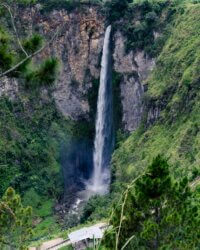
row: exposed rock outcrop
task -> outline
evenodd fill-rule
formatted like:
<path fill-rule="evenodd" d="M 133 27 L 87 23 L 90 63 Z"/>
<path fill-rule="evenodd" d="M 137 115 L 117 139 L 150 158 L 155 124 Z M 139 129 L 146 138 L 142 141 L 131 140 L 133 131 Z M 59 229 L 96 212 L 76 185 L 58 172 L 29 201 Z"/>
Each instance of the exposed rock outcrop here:
<path fill-rule="evenodd" d="M 52 55 L 57 57 L 61 63 L 61 68 L 58 80 L 57 80 L 53 94 L 58 107 L 65 117 L 69 117 L 74 120 L 77 120 L 82 118 L 89 119 L 89 109 L 90 109 L 87 97 L 89 91 L 92 85 L 92 78 L 99 78 L 99 56 L 102 50 L 104 34 L 104 20 L 98 13 L 98 8 L 90 8 L 86 7 L 81 11 L 75 10 L 69 14 L 65 11 L 54 11 L 46 18 L 42 15 L 35 13 L 36 17 L 38 14 L 39 21 L 37 22 L 41 28 L 41 32 L 46 35 L 60 27 L 64 26 L 54 42 L 44 54 Z"/>
<path fill-rule="evenodd" d="M 59 27 L 63 27 L 52 44 L 39 55 L 35 60 L 40 61 L 46 56 L 56 56 L 61 63 L 59 76 L 52 93 L 58 108 L 64 116 L 69 117 L 74 120 L 85 119 L 89 120 L 90 105 L 89 107 L 88 95 L 92 88 L 93 79 L 99 79 L 100 69 L 100 62 L 105 29 L 105 19 L 101 15 L 97 6 L 89 7 L 84 5 L 81 10 L 77 9 L 69 13 L 65 10 L 55 10 L 47 15 L 40 12 L 40 7 L 38 4 L 35 8 L 23 10 L 23 15 L 20 15 L 21 24 L 17 23 L 18 26 L 23 24 L 23 28 L 28 36 L 35 31 L 38 31 L 49 39 Z M 144 89 L 143 84 L 154 65 L 154 60 L 147 57 L 143 51 L 133 52 L 126 53 L 125 46 L 126 39 L 119 30 L 114 35 L 113 67 L 115 71 L 123 75 L 120 87 L 121 91 L 121 96 L 123 120 L 124 129 L 128 131 L 133 131 L 138 127 L 142 118 L 144 108 L 143 101 Z M 19 94 L 17 81 L 13 79 L 9 81 L 6 78 L 0 81 L 0 95 L 4 94 L 12 98 Z"/>
<path fill-rule="evenodd" d="M 136 130 L 141 121 L 143 115 L 144 107 L 143 101 L 144 91 L 144 87 L 143 85 L 149 74 L 149 73 L 153 68 L 155 64 L 154 60 L 145 55 L 144 51 L 138 51 L 136 52 L 130 51 L 127 55 L 125 46 L 126 38 L 124 38 L 122 34 L 118 31 L 115 35 L 114 39 L 115 43 L 115 47 L 113 56 L 114 60 L 114 70 L 119 73 L 123 74 L 123 79 L 121 83 L 121 99 L 123 110 L 123 122 L 125 130 L 130 131 Z"/>
<path fill-rule="evenodd" d="M 0 97 L 5 96 L 9 97 L 12 100 L 14 100 L 16 97 L 19 91 L 18 83 L 16 79 L 6 78 L 8 77 L 4 77 L 0 79 Z"/>

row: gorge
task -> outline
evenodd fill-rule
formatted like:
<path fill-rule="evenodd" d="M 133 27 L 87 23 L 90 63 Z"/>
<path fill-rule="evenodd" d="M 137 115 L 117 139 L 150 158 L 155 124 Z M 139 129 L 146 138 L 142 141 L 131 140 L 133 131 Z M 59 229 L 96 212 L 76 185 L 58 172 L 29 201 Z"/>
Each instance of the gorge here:
<path fill-rule="evenodd" d="M 199 109 L 199 53 L 200 5 L 197 0 L 169 1 L 156 0 L 150 1 L 115 0 L 107 1 L 38 0 L 34 3 L 11 2 L 17 34 L 23 48 L 28 55 L 44 46 L 43 50 L 15 71 L 0 78 L 0 192 L 1 198 L 11 186 L 20 195 L 23 206 L 31 206 L 33 210 L 33 241 L 54 235 L 60 235 L 81 223 L 88 223 L 104 220 L 111 222 L 114 228 L 118 228 L 121 209 L 117 204 L 128 197 L 124 212 L 128 215 L 123 218 L 121 231 L 116 231 L 116 235 L 123 244 L 132 236 L 128 234 L 135 230 L 129 220 L 133 214 L 129 208 L 134 207 L 132 203 L 142 200 L 135 214 L 140 215 L 140 209 L 145 210 L 143 214 L 149 215 L 148 203 L 134 193 L 136 187 L 144 194 L 147 175 L 138 186 L 131 186 L 135 179 L 144 174 L 154 160 L 168 166 L 158 155 L 168 159 L 170 179 L 180 188 L 185 185 L 184 178 L 190 183 L 197 183 L 199 175 L 200 144 Z M 26 56 L 18 44 L 9 13 L 0 3 L 0 72 L 12 67 Z M 68 216 L 68 212 L 72 206 L 79 206 L 82 199 L 84 203 L 77 218 L 73 213 Z M 147 229 L 146 233 L 136 237 L 147 237 L 141 244 L 147 241 L 152 235 Z M 171 206 L 170 212 L 175 216 L 173 202 Z M 178 228 L 187 228 L 185 222 Z M 193 191 L 194 197 L 199 191 Z M 120 236 L 128 232 L 124 238 Z M 177 190 L 170 193 L 177 194 Z M 110 221 L 111 213 L 114 217 Z"/>

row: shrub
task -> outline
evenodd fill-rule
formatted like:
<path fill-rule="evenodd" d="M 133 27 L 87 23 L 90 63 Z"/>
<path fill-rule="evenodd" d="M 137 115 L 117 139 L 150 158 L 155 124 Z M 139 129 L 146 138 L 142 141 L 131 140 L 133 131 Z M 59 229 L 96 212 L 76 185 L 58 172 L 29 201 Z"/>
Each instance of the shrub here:
<path fill-rule="evenodd" d="M 122 0 L 124 1 L 118 0 L 112 0 L 110 1 L 106 1 L 105 3 L 105 7 L 107 15 L 107 17 L 110 23 L 114 22 L 118 20 L 123 17 L 126 13 L 126 11 L 128 8 L 128 3 L 131 1 L 127 0 Z"/>
<path fill-rule="evenodd" d="M 31 54 L 38 50 L 41 47 L 42 43 L 42 37 L 38 34 L 34 34 L 33 36 L 28 39 L 25 40 L 23 44 L 23 46 L 27 53 Z"/>
<path fill-rule="evenodd" d="M 0 68 L 4 71 L 11 67 L 14 61 L 14 55 L 10 48 L 9 49 L 9 44 L 10 40 L 9 36 L 0 26 Z"/>
<path fill-rule="evenodd" d="M 83 223 L 89 220 L 91 221 L 95 220 L 99 220 L 108 217 L 110 206 L 110 198 L 107 194 L 107 196 L 100 196 L 96 195 L 96 196 L 90 198 L 83 210 L 83 212 L 81 218 L 81 223 Z"/>
<path fill-rule="evenodd" d="M 42 4 L 42 12 L 49 12 L 53 10 L 60 9 L 64 9 L 68 11 L 71 11 L 76 8 L 80 6 L 80 0 L 47 0 L 49 1 L 43 0 L 38 1 Z"/>
<path fill-rule="evenodd" d="M 58 70 L 58 62 L 56 58 L 51 58 L 46 60 L 45 60 L 43 64 L 36 70 L 34 70 L 26 74 L 26 82 L 25 86 L 28 88 L 36 88 L 42 86 L 51 86 L 54 82 L 55 81 Z"/>

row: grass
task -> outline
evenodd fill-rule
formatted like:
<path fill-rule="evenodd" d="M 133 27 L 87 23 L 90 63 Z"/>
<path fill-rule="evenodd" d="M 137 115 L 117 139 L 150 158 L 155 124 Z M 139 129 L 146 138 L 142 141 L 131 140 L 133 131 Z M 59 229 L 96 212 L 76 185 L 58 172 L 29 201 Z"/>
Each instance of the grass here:
<path fill-rule="evenodd" d="M 25 193 L 25 195 L 23 199 L 24 204 L 32 206 L 33 210 L 33 216 L 34 216 L 33 220 L 36 224 L 33 228 L 33 240 L 36 239 L 36 240 L 44 237 L 47 238 L 51 236 L 53 234 L 57 233 L 61 230 L 61 226 L 57 223 L 56 218 L 53 211 L 54 200 L 49 198 L 48 199 L 38 195 L 34 190 L 35 189 L 30 189 L 29 191 Z"/>
<path fill-rule="evenodd" d="M 58 224 L 53 216 L 46 218 L 35 227 L 33 231 L 35 239 L 44 237 L 47 238 L 52 238 L 52 234 L 53 235 L 60 232 L 60 225 Z"/>
<path fill-rule="evenodd" d="M 200 4 L 187 4 L 184 9 L 184 13 L 179 13 L 176 19 L 175 27 L 172 30 L 172 34 L 165 45 L 164 48 L 157 61 L 157 66 L 154 71 L 151 77 L 148 81 L 149 90 L 149 94 L 153 97 L 158 98 L 162 96 L 166 91 L 172 87 L 180 88 L 184 86 L 184 85 L 189 86 L 191 82 L 195 80 L 197 76 L 199 68 L 198 64 L 200 57 L 200 43 L 199 39 L 200 21 Z"/>
<path fill-rule="evenodd" d="M 66 246 L 59 248 L 59 250 L 71 250 L 75 249 L 71 246 Z"/>

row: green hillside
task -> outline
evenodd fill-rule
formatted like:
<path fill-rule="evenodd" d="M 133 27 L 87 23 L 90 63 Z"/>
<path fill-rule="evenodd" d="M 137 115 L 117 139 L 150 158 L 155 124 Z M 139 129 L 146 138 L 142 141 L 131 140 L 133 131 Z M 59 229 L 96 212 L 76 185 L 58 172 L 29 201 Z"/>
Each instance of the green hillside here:
<path fill-rule="evenodd" d="M 170 35 L 161 53 L 156 62 L 156 67 L 147 81 L 148 89 L 145 98 L 147 108 L 143 123 L 140 128 L 133 132 L 128 138 L 115 152 L 113 156 L 113 170 L 116 175 L 116 179 L 121 182 L 129 182 L 135 176 L 145 168 L 146 164 L 150 163 L 156 155 L 161 154 L 168 158 L 170 163 L 174 164 L 174 168 L 172 171 L 175 176 L 187 176 L 193 179 L 199 170 L 200 156 L 199 150 L 200 144 L 200 115 L 199 111 L 200 103 L 199 80 L 200 60 L 200 42 L 199 38 L 200 32 L 200 4 L 187 4 L 178 14 L 170 31 Z M 158 120 L 152 124 L 148 124 L 147 119 L 147 114 L 150 109 L 158 107 L 160 110 L 160 116 Z"/>

